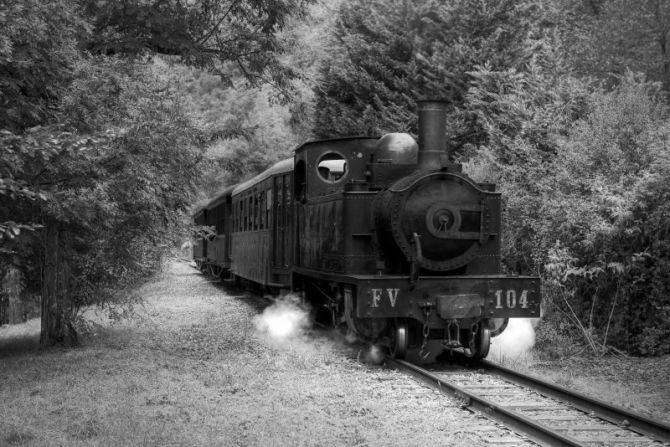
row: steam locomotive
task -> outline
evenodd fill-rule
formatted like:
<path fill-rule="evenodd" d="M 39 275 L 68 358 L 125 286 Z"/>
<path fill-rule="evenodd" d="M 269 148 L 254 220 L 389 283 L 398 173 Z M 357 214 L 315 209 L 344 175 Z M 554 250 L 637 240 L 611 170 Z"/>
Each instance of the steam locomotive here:
<path fill-rule="evenodd" d="M 422 100 L 419 104 L 419 144 L 407 133 L 391 133 L 380 137 L 352 137 L 308 142 L 297 148 L 293 158 L 284 160 L 248 181 L 227 188 L 194 213 L 195 224 L 214 226 L 217 236 L 198 240 L 194 247 L 194 262 L 204 271 L 278 293 L 285 290 L 301 293 L 335 325 L 346 325 L 349 330 L 365 338 L 386 345 L 393 356 L 403 358 L 411 348 L 423 351 L 429 342 L 478 360 L 488 354 L 491 338 L 503 332 L 509 318 L 535 318 L 540 316 L 540 280 L 536 277 L 501 274 L 501 198 L 494 185 L 473 182 L 448 156 L 446 136 L 446 102 Z"/>

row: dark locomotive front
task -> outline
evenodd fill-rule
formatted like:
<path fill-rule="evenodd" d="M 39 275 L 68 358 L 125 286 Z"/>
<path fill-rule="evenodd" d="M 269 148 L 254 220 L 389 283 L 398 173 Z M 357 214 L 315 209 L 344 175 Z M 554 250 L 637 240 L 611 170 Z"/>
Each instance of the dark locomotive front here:
<path fill-rule="evenodd" d="M 367 338 L 388 343 L 394 355 L 401 356 L 412 347 L 425 351 L 428 345 L 461 351 L 470 357 L 481 358 L 488 353 L 490 337 L 501 333 L 509 317 L 528 318 L 539 317 L 539 278 L 502 275 L 500 269 L 501 216 L 500 197 L 493 185 L 477 183 L 461 172 L 460 165 L 452 163 L 446 150 L 445 104 L 436 100 L 420 103 L 419 146 L 408 134 L 389 134 L 379 139 L 353 138 L 308 143 L 297 149 L 295 158 L 296 230 L 298 245 L 294 263 L 294 287 L 301 289 L 328 309 L 335 323 L 346 322 L 350 329 Z"/>
<path fill-rule="evenodd" d="M 195 216 L 196 223 L 216 227 L 216 235 L 196 247 L 194 258 L 202 270 L 264 290 L 292 290 L 301 293 L 335 325 L 346 324 L 350 330 L 366 338 L 387 345 L 397 357 L 414 348 L 421 354 L 452 349 L 477 359 L 487 355 L 491 338 L 504 330 L 507 318 L 537 318 L 540 312 L 540 278 L 504 275 L 500 267 L 501 204 L 494 185 L 477 183 L 461 171 L 461 166 L 452 162 L 446 149 L 446 104 L 435 100 L 420 103 L 419 144 L 409 134 L 395 133 L 380 137 L 354 137 L 308 142 L 296 149 L 294 158 L 285 160 L 253 178 L 228 188 L 208 202 Z"/>

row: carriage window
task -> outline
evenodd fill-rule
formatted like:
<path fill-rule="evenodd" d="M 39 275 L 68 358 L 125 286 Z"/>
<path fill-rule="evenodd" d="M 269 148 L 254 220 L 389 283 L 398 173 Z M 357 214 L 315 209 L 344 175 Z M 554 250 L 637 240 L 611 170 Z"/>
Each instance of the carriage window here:
<path fill-rule="evenodd" d="M 254 230 L 258 230 L 259 228 L 259 198 L 257 194 L 254 194 L 253 199 L 254 208 L 253 206 L 254 213 Z"/>
<path fill-rule="evenodd" d="M 271 228 L 271 221 L 272 199 L 272 189 L 267 189 L 266 192 L 265 204 L 266 204 L 265 210 L 266 218 L 266 228 Z"/>
<path fill-rule="evenodd" d="M 259 221 L 259 229 L 263 230 L 264 226 L 264 215 L 263 208 L 264 210 L 264 205 L 263 201 L 264 197 L 263 193 L 259 193 L 258 198 Z"/>
<path fill-rule="evenodd" d="M 281 177 L 277 177 L 277 196 L 276 200 L 278 209 L 279 208 L 283 206 L 283 197 L 284 195 L 281 181 Z M 279 214 L 282 211 L 278 211 Z"/>
<path fill-rule="evenodd" d="M 346 175 L 347 169 L 347 161 L 340 153 L 330 152 L 323 155 L 319 160 L 317 167 L 320 178 L 329 183 L 335 183 L 341 180 Z"/>
<path fill-rule="evenodd" d="M 259 209 L 260 211 L 260 197 L 257 193 L 254 198 L 255 208 L 255 229 L 260 229 L 261 223 L 260 214 Z"/>
<path fill-rule="evenodd" d="M 217 213 L 217 217 L 216 226 L 217 234 L 224 234 L 225 232 L 225 212 L 224 205 L 222 204 L 217 210 L 216 215 Z"/>
<path fill-rule="evenodd" d="M 265 228 L 265 196 L 264 192 L 259 192 L 259 210 L 260 220 L 259 229 L 262 229 L 261 230 Z"/>
<path fill-rule="evenodd" d="M 247 231 L 249 231 L 253 230 L 253 219 L 254 215 L 253 202 L 253 197 L 250 195 L 247 200 L 248 200 L 247 205 L 247 210 L 248 218 Z"/>
<path fill-rule="evenodd" d="M 290 188 L 290 183 L 291 179 L 290 175 L 284 175 L 284 189 L 286 192 L 285 196 L 286 202 L 286 206 L 289 207 L 291 206 L 291 195 L 289 194 Z"/>
<path fill-rule="evenodd" d="M 249 220 L 250 222 L 249 215 L 249 201 L 248 197 L 245 197 L 244 200 L 244 216 L 245 214 L 243 231 L 248 231 L 249 227 Z"/>
<path fill-rule="evenodd" d="M 248 231 L 249 227 L 249 202 L 248 197 L 244 197 L 244 220 L 243 231 Z"/>

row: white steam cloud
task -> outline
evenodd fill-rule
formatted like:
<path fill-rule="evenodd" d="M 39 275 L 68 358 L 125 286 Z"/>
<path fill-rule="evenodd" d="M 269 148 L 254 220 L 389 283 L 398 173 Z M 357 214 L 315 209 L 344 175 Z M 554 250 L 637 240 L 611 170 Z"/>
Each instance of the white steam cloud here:
<path fill-rule="evenodd" d="M 500 361 L 505 359 L 510 360 L 516 360 L 526 355 L 535 344 L 535 336 L 534 327 L 538 322 L 535 320 L 515 318 L 511 318 L 507 327 L 501 335 L 493 338 L 490 350 L 489 358 Z"/>
<path fill-rule="evenodd" d="M 385 353 L 384 349 L 377 345 L 373 344 L 360 351 L 359 350 L 358 359 L 360 362 L 376 365 L 383 363 L 385 357 Z"/>
<path fill-rule="evenodd" d="M 290 343 L 290 341 L 300 336 L 303 332 L 310 324 L 309 313 L 299 305 L 299 298 L 293 295 L 286 295 L 264 310 L 261 314 L 254 317 L 254 324 L 258 333 L 270 341 L 279 344 Z"/>

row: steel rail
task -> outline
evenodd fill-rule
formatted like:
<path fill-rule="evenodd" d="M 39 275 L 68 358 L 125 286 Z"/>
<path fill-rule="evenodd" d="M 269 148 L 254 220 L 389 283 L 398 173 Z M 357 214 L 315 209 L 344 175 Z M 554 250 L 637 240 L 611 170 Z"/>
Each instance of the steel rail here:
<path fill-rule="evenodd" d="M 496 375 L 506 380 L 535 390 L 543 394 L 569 404 L 585 412 L 590 413 L 602 419 L 659 441 L 670 443 L 670 425 L 660 421 L 652 419 L 625 409 L 616 407 L 608 403 L 568 389 L 527 374 L 523 374 L 503 366 L 487 361 L 482 359 L 477 366 L 492 374 Z"/>
<path fill-rule="evenodd" d="M 464 401 L 464 406 L 474 409 L 491 418 L 499 420 L 509 427 L 525 435 L 533 441 L 542 445 L 555 446 L 583 447 L 583 444 L 571 437 L 561 434 L 518 413 L 505 409 L 502 405 L 492 402 L 440 378 L 426 370 L 408 362 L 398 359 L 387 359 L 387 365 L 409 373 L 416 378 L 445 394 L 453 396 Z"/>

